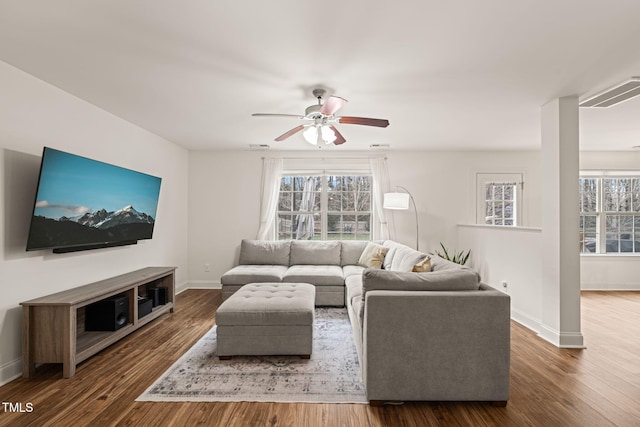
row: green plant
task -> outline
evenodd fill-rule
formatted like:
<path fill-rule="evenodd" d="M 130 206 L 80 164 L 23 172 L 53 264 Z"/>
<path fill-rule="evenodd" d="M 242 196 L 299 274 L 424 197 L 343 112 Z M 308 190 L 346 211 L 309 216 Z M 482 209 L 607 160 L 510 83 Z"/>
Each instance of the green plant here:
<path fill-rule="evenodd" d="M 452 256 L 449 255 L 449 252 L 442 242 L 439 243 L 442 249 L 442 253 L 438 250 L 435 251 L 435 254 L 445 259 L 458 264 L 463 265 L 468 261 L 471 252 L 470 248 L 466 253 L 463 251 L 458 252 L 454 251 Z"/>

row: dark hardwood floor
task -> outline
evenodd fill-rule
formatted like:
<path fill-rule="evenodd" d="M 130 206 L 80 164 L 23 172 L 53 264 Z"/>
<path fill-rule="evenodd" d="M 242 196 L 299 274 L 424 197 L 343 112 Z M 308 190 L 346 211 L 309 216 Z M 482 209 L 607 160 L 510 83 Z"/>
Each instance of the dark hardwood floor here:
<path fill-rule="evenodd" d="M 18 379 L 0 388 L 0 399 L 4 402 L 32 404 L 32 412 L 14 413 L 0 409 L 0 426 L 109 426 L 114 425 L 155 426 L 419 426 L 640 426 L 640 292 L 583 292 L 582 313 L 586 350 L 559 349 L 542 340 L 529 330 L 512 321 L 511 398 L 505 408 L 479 403 L 430 402 L 378 407 L 344 404 L 209 403 L 135 402 L 137 397 L 214 324 L 214 313 L 221 300 L 221 292 L 216 290 L 188 290 L 178 296 L 176 313 L 164 316 L 79 365 L 76 375 L 70 379 L 62 379 L 62 365 L 47 365 L 39 368 L 36 376 L 28 380 Z"/>

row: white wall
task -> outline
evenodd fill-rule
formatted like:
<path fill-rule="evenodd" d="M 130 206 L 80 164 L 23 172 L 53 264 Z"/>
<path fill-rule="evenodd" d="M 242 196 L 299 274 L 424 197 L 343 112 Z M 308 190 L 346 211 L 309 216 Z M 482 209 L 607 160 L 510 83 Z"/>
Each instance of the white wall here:
<path fill-rule="evenodd" d="M 177 284 L 184 284 L 187 280 L 187 231 L 188 153 L 178 146 L 133 125 L 33 77 L 5 63 L 0 61 L 0 241 L 0 284 L 3 288 L 0 303 L 0 384 L 21 374 L 21 328 L 22 324 L 20 302 L 152 265 L 177 265 Z M 140 241 L 138 245 L 65 254 L 53 254 L 49 251 L 25 252 L 25 247 L 43 145 L 48 146 L 158 176 L 163 178 L 153 240 Z"/>
<path fill-rule="evenodd" d="M 535 331 L 539 331 L 542 320 L 542 283 L 543 266 L 542 261 L 542 234 L 540 228 L 504 227 L 473 225 L 459 225 L 458 243 L 461 247 L 472 250 L 469 265 L 476 269 L 480 274 L 483 282 L 501 291 L 508 293 L 511 297 L 511 316 L 515 320 Z M 506 290 L 502 284 L 503 280 L 508 283 Z"/>
<path fill-rule="evenodd" d="M 609 254 L 605 255 L 582 255 L 580 259 L 581 267 L 581 289 L 586 290 L 640 290 L 640 257 L 636 255 L 614 255 Z M 635 171 L 640 170 L 640 151 L 632 152 L 580 152 L 580 170 L 612 170 Z"/>
<path fill-rule="evenodd" d="M 263 152 L 245 151 L 192 151 L 189 156 L 189 287 L 219 287 L 220 276 L 238 261 L 239 248 L 241 239 L 255 239 L 258 230 L 260 203 L 260 189 Z M 205 264 L 210 264 L 209 272 L 205 271 Z"/>
<path fill-rule="evenodd" d="M 420 250 L 427 251 L 438 249 L 440 240 L 450 247 L 455 247 L 457 240 L 457 224 L 474 224 L 476 220 L 476 173 L 511 172 L 523 172 L 525 184 L 523 195 L 523 226 L 539 227 L 541 223 L 540 189 L 541 185 L 541 152 L 395 152 L 387 154 L 391 186 L 400 185 L 407 188 L 414 196 L 419 215 L 420 231 Z M 410 246 L 414 246 L 415 238 L 415 226 L 412 211 L 396 211 L 392 213 L 395 220 L 396 239 Z"/>
<path fill-rule="evenodd" d="M 300 152 L 201 151 L 189 153 L 189 287 L 206 287 L 219 286 L 220 276 L 237 262 L 241 238 L 255 238 L 258 227 L 262 156 L 275 157 L 301 157 Z M 387 156 L 391 184 L 406 187 L 414 196 L 419 216 L 420 228 L 420 250 L 427 251 L 438 249 L 440 241 L 453 248 L 457 243 L 457 224 L 475 221 L 475 174 L 479 172 L 523 172 L 525 176 L 525 225 L 540 226 L 540 152 L 388 152 Z M 411 211 L 392 211 L 388 221 L 394 221 L 396 232 L 395 240 L 415 246 L 415 214 Z M 334 156 L 346 156 L 345 152 L 337 150 L 324 150 L 321 156 L 328 159 Z M 364 157 L 381 153 L 362 153 L 352 154 Z M 205 264 L 210 264 L 209 272 L 205 272 Z M 315 151 L 311 156 L 319 157 Z"/>

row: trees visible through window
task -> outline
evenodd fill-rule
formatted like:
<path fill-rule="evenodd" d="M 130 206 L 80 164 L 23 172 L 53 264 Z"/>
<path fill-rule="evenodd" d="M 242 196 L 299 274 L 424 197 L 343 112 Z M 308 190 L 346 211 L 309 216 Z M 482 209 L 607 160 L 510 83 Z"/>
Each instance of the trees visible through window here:
<path fill-rule="evenodd" d="M 476 173 L 476 224 L 503 226 L 519 226 L 522 222 L 522 196 L 524 189 L 524 181 L 522 173 Z"/>
<path fill-rule="evenodd" d="M 585 253 L 631 253 L 640 252 L 640 177 L 584 177 L 579 179 L 580 209 L 580 252 Z"/>
<path fill-rule="evenodd" d="M 580 204 L 580 251 L 583 253 L 596 252 L 598 244 L 598 223 L 599 215 L 598 213 L 599 179 L 595 178 L 583 178 L 579 180 L 580 186 L 579 196 Z"/>
<path fill-rule="evenodd" d="M 316 227 L 316 223 L 320 224 L 321 207 L 320 203 L 322 186 L 320 176 L 283 176 L 281 182 L 278 207 L 278 224 L 277 233 L 279 239 L 311 239 L 315 237 L 320 238 L 320 229 Z"/>
<path fill-rule="evenodd" d="M 277 224 L 277 235 L 280 240 L 292 239 L 353 240 L 371 240 L 371 176 L 365 175 L 286 175 L 282 177 L 279 196 Z"/>
<path fill-rule="evenodd" d="M 485 214 L 484 223 L 490 225 L 499 225 L 512 226 L 516 225 L 516 189 L 517 183 L 513 182 L 490 182 L 485 184 Z"/>

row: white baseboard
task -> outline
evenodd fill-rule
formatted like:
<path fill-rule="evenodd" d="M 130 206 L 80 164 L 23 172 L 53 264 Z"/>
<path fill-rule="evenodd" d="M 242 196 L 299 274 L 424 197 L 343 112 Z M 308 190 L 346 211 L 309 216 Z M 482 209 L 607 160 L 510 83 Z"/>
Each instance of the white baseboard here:
<path fill-rule="evenodd" d="M 176 289 L 176 293 L 182 292 L 188 289 L 220 289 L 223 287 L 219 281 L 213 281 L 195 280 L 193 281 L 189 281 L 179 285 Z"/>
<path fill-rule="evenodd" d="M 539 333 L 541 324 L 540 320 L 531 317 L 517 310 L 511 309 L 511 319 L 522 325 L 536 333 Z"/>
<path fill-rule="evenodd" d="M 571 348 L 582 349 L 586 348 L 584 345 L 584 339 L 582 333 L 576 332 L 566 333 L 568 332 L 560 332 L 541 323 L 538 336 L 559 348 Z"/>
<path fill-rule="evenodd" d="M 23 362 L 21 357 L 17 359 L 0 366 L 0 386 L 4 385 L 22 376 Z"/>
<path fill-rule="evenodd" d="M 560 348 L 586 348 L 584 345 L 583 335 L 580 333 L 561 333 L 542 324 L 541 320 L 534 319 L 516 310 L 512 310 L 511 319 L 515 321 L 536 333 L 538 337 Z"/>

